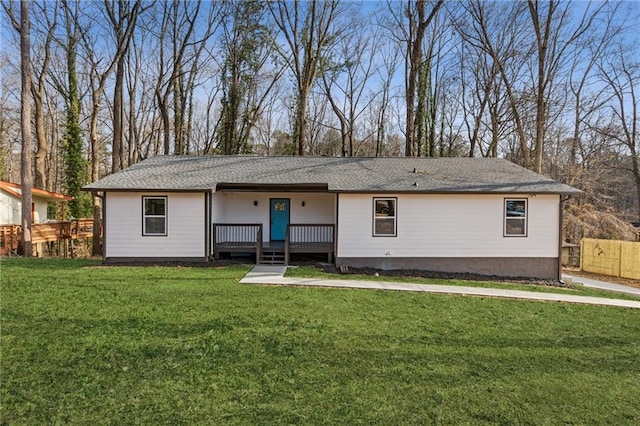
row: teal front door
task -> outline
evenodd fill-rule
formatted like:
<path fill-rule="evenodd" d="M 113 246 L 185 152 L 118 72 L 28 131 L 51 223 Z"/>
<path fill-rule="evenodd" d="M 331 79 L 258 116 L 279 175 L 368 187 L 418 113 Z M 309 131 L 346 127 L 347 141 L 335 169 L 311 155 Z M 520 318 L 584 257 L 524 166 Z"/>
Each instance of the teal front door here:
<path fill-rule="evenodd" d="M 270 199 L 270 241 L 284 241 L 288 224 L 290 219 L 290 199 Z"/>

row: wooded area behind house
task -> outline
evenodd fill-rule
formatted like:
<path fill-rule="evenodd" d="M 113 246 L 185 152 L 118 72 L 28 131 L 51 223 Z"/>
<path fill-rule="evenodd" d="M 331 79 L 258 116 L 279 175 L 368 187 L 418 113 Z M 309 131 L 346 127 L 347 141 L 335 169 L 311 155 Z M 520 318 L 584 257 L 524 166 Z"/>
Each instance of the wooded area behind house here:
<path fill-rule="evenodd" d="M 80 191 L 83 185 L 157 154 L 202 155 L 442 156 L 502 157 L 583 190 L 586 194 L 565 203 L 565 235 L 574 242 L 583 237 L 637 239 L 630 222 L 640 222 L 639 108 L 640 66 L 640 2 L 496 1 L 467 0 L 452 2 L 419 0 L 366 2 L 338 1 L 166 1 L 116 0 L 93 1 L 55 0 L 22 2 L 2 0 L 0 67 L 0 179 L 25 183 L 41 189 L 66 193 L 76 198 L 70 205 L 71 216 L 100 218 L 100 199 Z M 21 160 L 32 166 L 21 174 Z"/>

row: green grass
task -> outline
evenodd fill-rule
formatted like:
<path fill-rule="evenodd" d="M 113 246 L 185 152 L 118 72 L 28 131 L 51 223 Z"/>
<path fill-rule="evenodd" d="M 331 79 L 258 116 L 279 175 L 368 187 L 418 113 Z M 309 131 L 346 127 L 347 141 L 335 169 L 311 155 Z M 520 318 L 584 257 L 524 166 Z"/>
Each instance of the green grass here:
<path fill-rule="evenodd" d="M 349 424 L 536 424 L 636 424 L 640 423 L 640 310 L 582 305 L 415 293 L 336 289 L 274 287 L 237 284 L 249 267 L 205 268 L 150 267 L 99 267 L 95 261 L 6 259 L 1 259 L 1 353 L 0 422 L 9 425 L 66 424 Z"/>
<path fill-rule="evenodd" d="M 579 284 L 572 284 L 567 287 L 544 285 L 536 285 L 532 283 L 522 283 L 479 281 L 445 279 L 429 278 L 407 276 L 403 277 L 379 275 L 380 276 L 357 274 L 344 274 L 323 272 L 321 268 L 313 266 L 301 266 L 287 269 L 285 276 L 289 277 L 349 280 L 360 280 L 394 282 L 421 284 L 430 284 L 475 287 L 497 288 L 504 289 L 566 294 L 629 300 L 640 300 L 640 297 L 629 294 L 620 293 L 595 289 L 583 286 Z"/>

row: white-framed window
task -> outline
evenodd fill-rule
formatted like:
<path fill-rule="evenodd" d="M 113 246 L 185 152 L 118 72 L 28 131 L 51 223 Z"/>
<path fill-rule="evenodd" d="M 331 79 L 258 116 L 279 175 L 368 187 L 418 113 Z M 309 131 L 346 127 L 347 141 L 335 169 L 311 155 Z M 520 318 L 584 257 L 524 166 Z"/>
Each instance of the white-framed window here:
<path fill-rule="evenodd" d="M 143 212 L 143 236 L 167 236 L 167 196 L 142 196 Z"/>
<path fill-rule="evenodd" d="M 504 199 L 504 237 L 510 237 L 514 236 L 519 237 L 527 237 L 527 218 L 528 210 L 527 199 Z"/>
<path fill-rule="evenodd" d="M 397 198 L 373 198 L 373 237 L 395 237 L 397 234 Z"/>

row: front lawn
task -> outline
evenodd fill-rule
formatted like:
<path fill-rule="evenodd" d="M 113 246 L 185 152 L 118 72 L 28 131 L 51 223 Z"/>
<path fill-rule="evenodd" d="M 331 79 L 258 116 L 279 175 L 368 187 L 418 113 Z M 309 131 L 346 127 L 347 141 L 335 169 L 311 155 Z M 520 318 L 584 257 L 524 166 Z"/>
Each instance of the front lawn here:
<path fill-rule="evenodd" d="M 1 352 L 0 421 L 4 424 L 366 424 L 640 424 L 640 310 L 609 307 L 402 292 L 238 285 L 249 266 L 215 268 L 143 267 L 101 267 L 93 260 L 1 259 Z"/>

